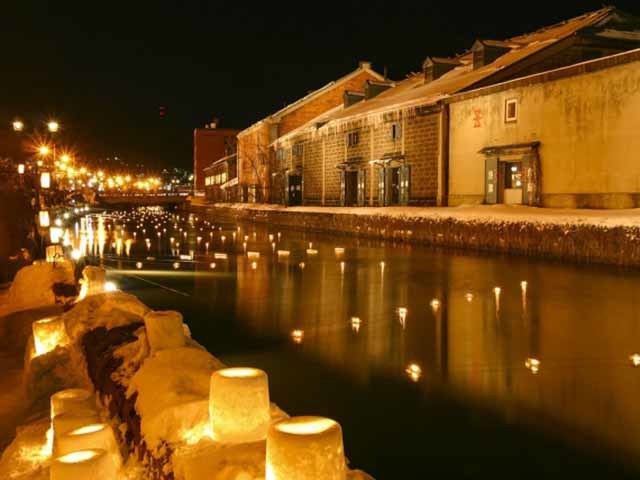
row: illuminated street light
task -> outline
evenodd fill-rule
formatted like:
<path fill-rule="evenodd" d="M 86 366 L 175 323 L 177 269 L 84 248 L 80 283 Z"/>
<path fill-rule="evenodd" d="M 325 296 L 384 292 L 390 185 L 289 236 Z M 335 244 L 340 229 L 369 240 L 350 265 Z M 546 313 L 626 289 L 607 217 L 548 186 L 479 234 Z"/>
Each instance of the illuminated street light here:
<path fill-rule="evenodd" d="M 63 154 L 60 158 L 62 162 L 66 163 L 70 161 L 70 156 L 67 154 Z"/>
<path fill-rule="evenodd" d="M 49 153 L 49 149 L 48 146 L 44 145 L 41 145 L 38 150 L 40 154 L 41 155 L 45 156 Z"/>
<path fill-rule="evenodd" d="M 23 174 L 25 173 L 25 165 L 23 164 L 19 164 L 18 167 L 18 174 L 22 175 Z"/>
<path fill-rule="evenodd" d="M 57 121 L 53 120 L 52 120 L 47 123 L 47 127 L 50 132 L 54 133 L 58 131 L 59 129 L 59 124 Z"/>
<path fill-rule="evenodd" d="M 13 130 L 17 132 L 21 132 L 24 128 L 24 123 L 21 121 L 17 119 L 12 122 Z"/>

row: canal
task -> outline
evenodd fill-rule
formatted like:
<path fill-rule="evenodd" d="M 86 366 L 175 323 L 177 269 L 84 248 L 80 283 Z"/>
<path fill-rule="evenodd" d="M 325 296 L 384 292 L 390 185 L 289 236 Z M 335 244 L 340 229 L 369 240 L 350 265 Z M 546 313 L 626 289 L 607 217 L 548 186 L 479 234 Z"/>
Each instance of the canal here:
<path fill-rule="evenodd" d="M 608 478 L 633 478 L 640 470 L 635 460 L 640 449 L 640 358 L 633 355 L 640 350 L 640 276 L 635 271 L 555 263 L 522 257 L 471 254 L 403 244 L 283 230 L 262 225 L 222 223 L 212 218 L 147 209 L 89 217 L 78 226 L 79 233 L 89 229 L 88 245 L 104 244 L 103 262 L 120 288 L 132 293 L 153 308 L 181 310 L 194 338 L 230 366 L 255 366 L 268 371 L 272 400 L 292 415 L 319 414 L 337 419 L 343 426 L 346 453 L 353 466 L 368 471 L 378 479 L 421 478 L 441 473 L 456 477 L 595 475 Z"/>

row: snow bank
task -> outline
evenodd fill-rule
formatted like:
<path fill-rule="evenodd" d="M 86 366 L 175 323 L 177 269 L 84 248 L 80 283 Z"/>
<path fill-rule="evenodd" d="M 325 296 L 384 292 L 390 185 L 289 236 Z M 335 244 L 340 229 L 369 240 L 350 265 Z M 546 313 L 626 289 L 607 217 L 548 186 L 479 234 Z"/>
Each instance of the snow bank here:
<path fill-rule="evenodd" d="M 152 352 L 165 349 L 171 349 L 185 346 L 185 330 L 183 327 L 183 317 L 179 312 L 173 311 L 154 311 L 146 314 L 144 319 L 147 337 Z"/>
<path fill-rule="evenodd" d="M 84 333 L 95 328 L 104 327 L 108 329 L 136 322 L 142 322 L 145 315 L 151 310 L 134 296 L 120 291 L 89 295 L 62 316 L 66 325 L 67 332 L 72 342 L 77 343 Z"/>
<path fill-rule="evenodd" d="M 65 260 L 60 262 L 52 263 L 38 261 L 31 265 L 24 267 L 18 271 L 11 285 L 8 295 L 8 308 L 6 313 L 52 305 L 56 303 L 63 303 L 69 299 L 63 295 L 65 288 L 58 288 L 65 285 L 70 290 L 75 290 L 75 282 L 73 266 L 71 262 Z"/>
<path fill-rule="evenodd" d="M 163 440 L 169 443 L 179 442 L 196 426 L 208 423 L 209 413 L 208 404 L 210 373 L 225 366 L 207 351 L 196 347 L 188 346 L 169 350 L 160 350 L 146 360 L 131 380 L 127 390 L 127 398 L 137 392 L 136 409 L 141 418 L 142 435 L 151 451 L 157 449 Z"/>

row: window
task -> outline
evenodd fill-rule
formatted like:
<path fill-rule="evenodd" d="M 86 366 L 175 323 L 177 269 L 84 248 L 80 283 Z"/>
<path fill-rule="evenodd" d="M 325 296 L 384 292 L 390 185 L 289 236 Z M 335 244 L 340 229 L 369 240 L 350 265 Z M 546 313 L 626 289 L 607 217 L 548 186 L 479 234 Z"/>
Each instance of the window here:
<path fill-rule="evenodd" d="M 517 99 L 507 99 L 505 103 L 505 123 L 513 122 L 517 122 L 518 110 L 518 106 Z"/>
<path fill-rule="evenodd" d="M 359 132 L 357 131 L 352 131 L 354 132 L 349 132 L 347 135 L 347 143 L 348 147 L 352 147 L 358 145 L 359 141 Z"/>
<path fill-rule="evenodd" d="M 301 143 L 297 143 L 293 145 L 292 150 L 292 154 L 297 157 L 302 156 L 303 152 L 303 144 Z"/>
<path fill-rule="evenodd" d="M 282 148 L 278 148 L 276 152 L 276 159 L 280 162 L 285 160 L 285 150 Z"/>
<path fill-rule="evenodd" d="M 401 133 L 400 124 L 398 123 L 393 123 L 390 130 L 391 134 L 391 139 L 394 141 L 400 139 Z"/>

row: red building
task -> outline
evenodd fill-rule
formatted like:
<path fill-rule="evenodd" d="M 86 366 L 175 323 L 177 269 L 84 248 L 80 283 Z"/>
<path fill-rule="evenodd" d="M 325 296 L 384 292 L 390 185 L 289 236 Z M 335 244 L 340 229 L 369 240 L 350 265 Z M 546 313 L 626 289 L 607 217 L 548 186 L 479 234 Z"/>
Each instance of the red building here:
<path fill-rule="evenodd" d="M 205 188 L 205 176 L 204 169 L 220 158 L 233 154 L 236 150 L 236 136 L 239 130 L 233 129 L 225 129 L 217 128 L 216 123 L 212 123 L 202 128 L 194 129 L 194 191 L 199 192 L 204 192 Z"/>

